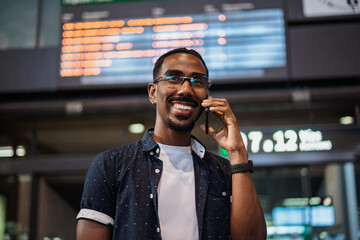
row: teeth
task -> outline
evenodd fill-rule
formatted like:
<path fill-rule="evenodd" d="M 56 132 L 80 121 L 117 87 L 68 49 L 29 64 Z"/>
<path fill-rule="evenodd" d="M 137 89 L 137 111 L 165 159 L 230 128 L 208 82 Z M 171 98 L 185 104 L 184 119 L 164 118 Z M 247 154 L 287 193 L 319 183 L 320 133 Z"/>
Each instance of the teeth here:
<path fill-rule="evenodd" d="M 192 110 L 193 108 L 193 107 L 186 105 L 176 104 L 172 105 L 176 108 L 184 110 Z"/>

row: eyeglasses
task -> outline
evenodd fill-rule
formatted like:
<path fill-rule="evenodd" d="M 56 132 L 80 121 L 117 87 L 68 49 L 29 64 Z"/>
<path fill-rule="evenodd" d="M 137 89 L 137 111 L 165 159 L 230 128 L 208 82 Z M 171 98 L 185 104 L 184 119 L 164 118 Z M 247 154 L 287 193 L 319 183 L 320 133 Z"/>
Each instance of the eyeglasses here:
<path fill-rule="evenodd" d="M 209 80 L 207 76 L 203 75 L 191 77 L 187 77 L 175 75 L 171 76 L 162 76 L 154 80 L 154 83 L 157 83 L 161 81 L 166 81 L 170 86 L 179 87 L 186 81 L 188 80 L 191 86 L 196 89 L 209 89 L 211 85 L 211 81 Z"/>

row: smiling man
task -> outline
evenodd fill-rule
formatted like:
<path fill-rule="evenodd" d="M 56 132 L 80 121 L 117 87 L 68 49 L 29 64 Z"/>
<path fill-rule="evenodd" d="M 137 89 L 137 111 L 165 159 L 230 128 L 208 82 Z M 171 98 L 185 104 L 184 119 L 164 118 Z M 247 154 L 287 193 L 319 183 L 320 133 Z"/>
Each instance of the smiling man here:
<path fill-rule="evenodd" d="M 149 101 L 156 106 L 156 119 L 154 129 L 149 129 L 141 141 L 106 151 L 98 155 L 94 160 L 87 174 L 81 204 L 81 210 L 78 215 L 77 240 L 102 239 L 160 239 L 169 240 L 218 239 L 266 239 L 266 227 L 262 210 L 250 174 L 253 169 L 252 162 L 247 160 L 248 156 L 234 115 L 226 99 L 207 98 L 210 85 L 207 67 L 201 56 L 194 50 L 179 48 L 166 53 L 159 58 L 155 64 L 153 72 L 154 81 L 148 85 Z M 230 161 L 205 150 L 204 146 L 190 133 L 205 107 L 220 118 L 224 127 L 218 131 L 208 128 L 209 135 L 222 147 L 228 151 Z M 200 126 L 205 132 L 205 125 Z"/>

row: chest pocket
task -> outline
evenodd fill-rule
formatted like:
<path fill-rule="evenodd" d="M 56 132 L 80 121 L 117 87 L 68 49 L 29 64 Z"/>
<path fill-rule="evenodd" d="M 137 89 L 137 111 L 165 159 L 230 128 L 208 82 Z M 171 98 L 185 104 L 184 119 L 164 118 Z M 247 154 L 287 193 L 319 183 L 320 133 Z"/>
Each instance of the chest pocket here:
<path fill-rule="evenodd" d="M 227 185 L 223 183 L 219 183 L 218 185 L 213 183 L 209 183 L 208 188 L 208 196 L 210 199 L 211 197 L 213 201 L 220 200 L 226 200 L 226 199 L 230 201 L 231 192 L 230 190 L 230 186 L 225 186 Z"/>
<path fill-rule="evenodd" d="M 212 178 L 208 183 L 208 190 L 207 197 L 205 218 L 207 223 L 205 228 L 203 237 L 207 235 L 207 239 L 230 239 L 229 235 L 230 233 L 230 219 L 231 205 L 230 201 L 231 191 L 230 192 L 231 186 L 228 181 L 224 181 L 219 179 Z"/>
<path fill-rule="evenodd" d="M 217 212 L 218 209 L 225 214 L 229 214 L 230 212 L 230 204 L 231 188 L 231 184 L 229 180 L 225 179 L 226 175 L 214 174 L 209 176 L 208 187 L 207 202 L 208 206 L 216 212 Z M 229 210 L 229 212 L 226 211 Z"/>
<path fill-rule="evenodd" d="M 231 175 L 229 180 L 228 178 L 227 180 L 227 176 L 223 174 L 219 174 L 218 172 L 210 172 L 208 184 L 208 193 L 209 197 L 213 197 L 212 198 L 221 200 L 222 199 L 230 199 L 231 193 Z"/>

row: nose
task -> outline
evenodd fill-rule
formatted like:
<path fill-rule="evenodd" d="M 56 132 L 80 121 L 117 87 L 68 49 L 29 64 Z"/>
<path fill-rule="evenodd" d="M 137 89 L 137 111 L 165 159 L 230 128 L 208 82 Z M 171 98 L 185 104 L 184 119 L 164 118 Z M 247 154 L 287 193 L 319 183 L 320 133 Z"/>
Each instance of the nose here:
<path fill-rule="evenodd" d="M 192 87 L 189 79 L 184 79 L 183 83 L 179 86 L 178 93 L 178 94 L 183 95 L 194 95 L 193 89 Z"/>

